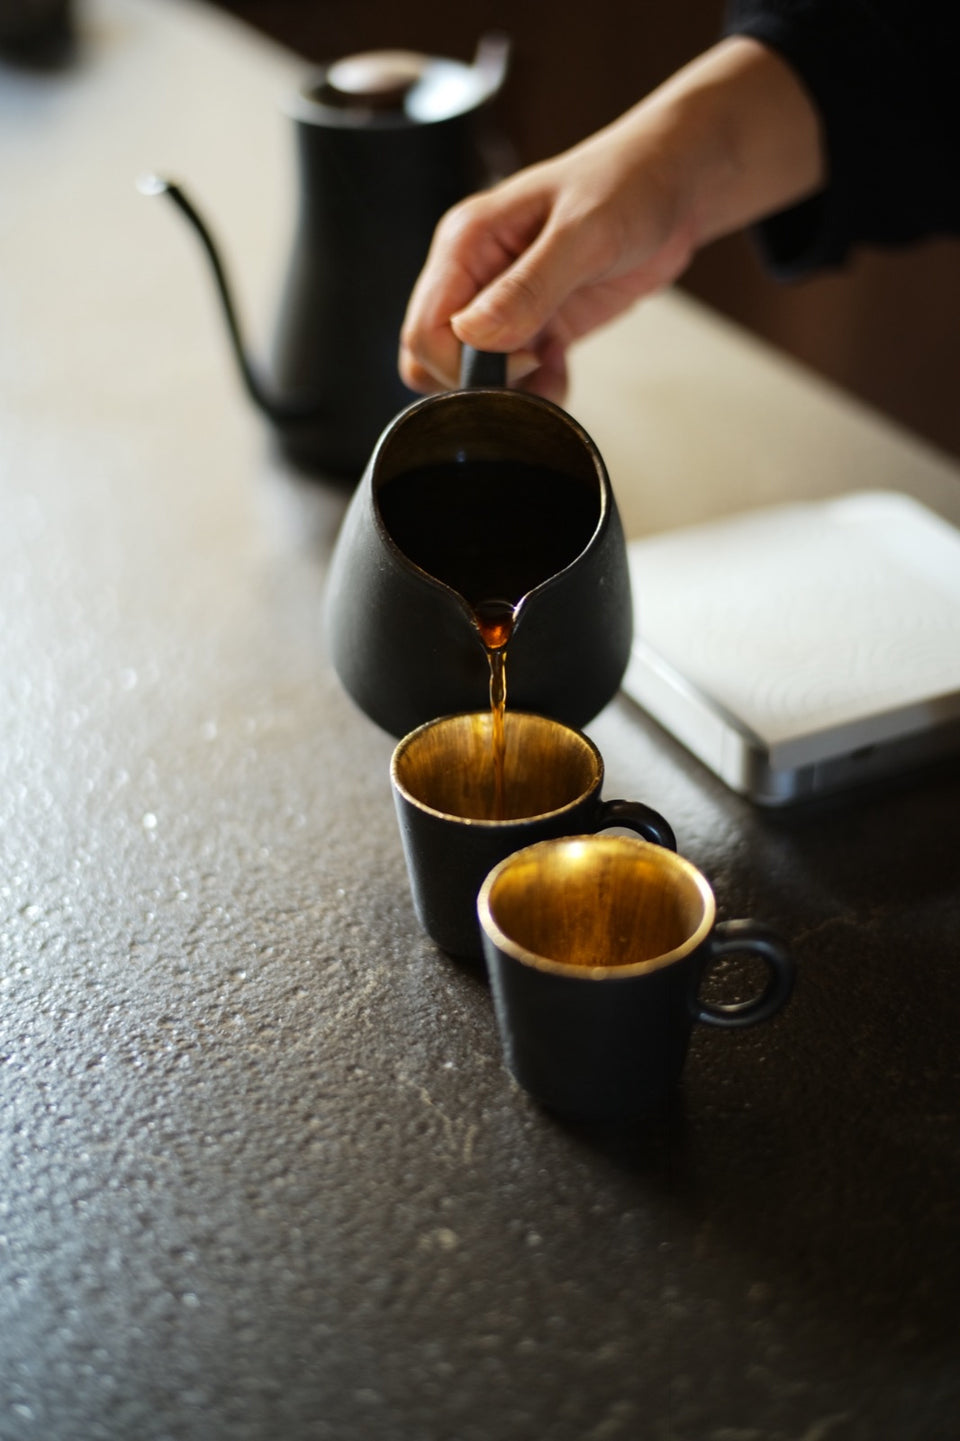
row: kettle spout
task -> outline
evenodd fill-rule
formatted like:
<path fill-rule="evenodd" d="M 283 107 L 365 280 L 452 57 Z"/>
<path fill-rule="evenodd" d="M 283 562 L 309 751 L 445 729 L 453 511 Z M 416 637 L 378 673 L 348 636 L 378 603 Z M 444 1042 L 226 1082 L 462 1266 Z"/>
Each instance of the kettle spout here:
<path fill-rule="evenodd" d="M 321 419 L 322 413 L 314 402 L 300 404 L 292 400 L 282 400 L 271 393 L 258 374 L 248 355 L 241 333 L 236 310 L 220 252 L 206 223 L 180 185 L 154 173 L 138 178 L 137 188 L 144 195 L 166 195 L 188 220 L 201 242 L 212 270 L 234 354 L 246 390 L 253 402 L 279 427 Z"/>

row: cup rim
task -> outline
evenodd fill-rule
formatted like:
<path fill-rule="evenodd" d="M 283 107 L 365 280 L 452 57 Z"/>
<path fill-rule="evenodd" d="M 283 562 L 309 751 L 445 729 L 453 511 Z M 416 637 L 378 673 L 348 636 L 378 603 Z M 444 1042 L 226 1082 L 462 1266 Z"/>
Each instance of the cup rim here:
<path fill-rule="evenodd" d="M 398 741 L 391 756 L 390 777 L 393 787 L 407 802 L 421 812 L 443 820 L 475 828 L 495 830 L 525 825 L 562 816 L 601 790 L 604 779 L 604 765 L 602 756 L 596 744 L 584 732 L 552 717 L 529 711 L 506 709 L 504 716 L 505 724 L 512 724 L 511 718 L 533 717 L 576 737 L 591 753 L 596 765 L 596 772 L 593 783 L 563 805 L 548 811 L 538 811 L 534 815 L 500 819 L 460 816 L 431 806 L 414 795 L 401 781 L 397 772 L 401 754 L 423 734 L 436 727 L 466 717 L 489 717 L 490 710 L 475 710 L 455 712 L 428 720 L 415 728 Z"/>
<path fill-rule="evenodd" d="M 639 837 L 588 833 L 583 835 L 560 837 L 542 840 L 511 853 L 492 868 L 484 880 L 477 898 L 477 910 L 481 931 L 499 950 L 530 969 L 586 981 L 629 978 L 653 973 L 681 961 L 693 953 L 710 935 L 716 921 L 716 900 L 710 883 L 700 870 L 683 856 Z M 589 967 L 556 960 L 526 948 L 502 930 L 491 909 L 491 895 L 500 875 L 514 863 L 536 851 L 576 843 L 585 842 L 596 848 L 624 850 L 628 848 L 655 859 L 662 867 L 691 879 L 703 901 L 703 914 L 695 930 L 678 946 L 658 956 L 626 965 Z"/>

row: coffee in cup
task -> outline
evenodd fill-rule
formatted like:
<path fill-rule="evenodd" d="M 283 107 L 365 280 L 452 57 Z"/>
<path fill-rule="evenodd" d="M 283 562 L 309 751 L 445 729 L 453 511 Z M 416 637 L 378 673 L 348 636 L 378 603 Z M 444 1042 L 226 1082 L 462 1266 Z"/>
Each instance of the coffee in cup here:
<path fill-rule="evenodd" d="M 656 811 L 641 802 L 601 799 L 604 765 L 596 745 L 580 731 L 541 715 L 507 710 L 503 717 L 502 777 L 498 773 L 491 712 L 472 712 L 435 719 L 417 728 L 397 744 L 391 763 L 391 782 L 415 908 L 425 930 L 442 949 L 455 956 L 481 961 L 483 953 L 476 908 L 477 893 L 489 870 L 512 851 L 550 837 L 621 827 L 631 829 L 656 846 L 676 847 L 671 825 Z"/>

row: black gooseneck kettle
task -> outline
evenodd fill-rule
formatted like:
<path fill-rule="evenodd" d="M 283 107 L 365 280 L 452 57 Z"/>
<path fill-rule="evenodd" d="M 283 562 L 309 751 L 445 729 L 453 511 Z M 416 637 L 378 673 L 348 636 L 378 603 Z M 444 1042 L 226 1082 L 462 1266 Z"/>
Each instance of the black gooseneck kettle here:
<path fill-rule="evenodd" d="M 233 347 L 247 391 L 275 427 L 282 451 L 303 470 L 357 479 L 386 423 L 414 398 L 396 373 L 399 332 L 410 291 L 426 256 L 437 220 L 457 200 L 488 183 L 505 165 L 486 115 L 507 74 L 509 46 L 503 35 L 482 37 L 472 64 L 405 51 L 378 51 L 349 57 L 319 69 L 285 106 L 294 126 L 298 159 L 299 209 L 275 333 L 269 379 L 264 378 L 244 346 L 221 255 L 204 220 L 179 184 L 154 175 L 137 182 L 144 193 L 165 193 L 194 226 L 211 264 Z"/>

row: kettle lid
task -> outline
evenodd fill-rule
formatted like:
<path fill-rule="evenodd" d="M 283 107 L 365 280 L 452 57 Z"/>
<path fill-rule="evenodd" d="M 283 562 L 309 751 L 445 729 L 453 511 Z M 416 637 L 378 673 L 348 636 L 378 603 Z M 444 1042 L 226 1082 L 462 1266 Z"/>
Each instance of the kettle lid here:
<path fill-rule="evenodd" d="M 430 57 L 414 51 L 399 49 L 383 49 L 353 54 L 336 61 L 327 67 L 324 86 L 325 98 L 331 103 L 356 104 L 378 108 L 392 108 L 403 105 L 410 92 L 420 85 L 430 64 Z"/>
<path fill-rule="evenodd" d="M 446 120 L 480 107 L 499 90 L 505 77 L 509 54 L 509 41 L 504 35 L 493 33 L 482 37 L 472 64 L 401 49 L 372 50 L 347 56 L 330 64 L 304 91 L 304 97 L 333 123 L 361 125 L 389 120 L 398 123 L 422 124 Z"/>

